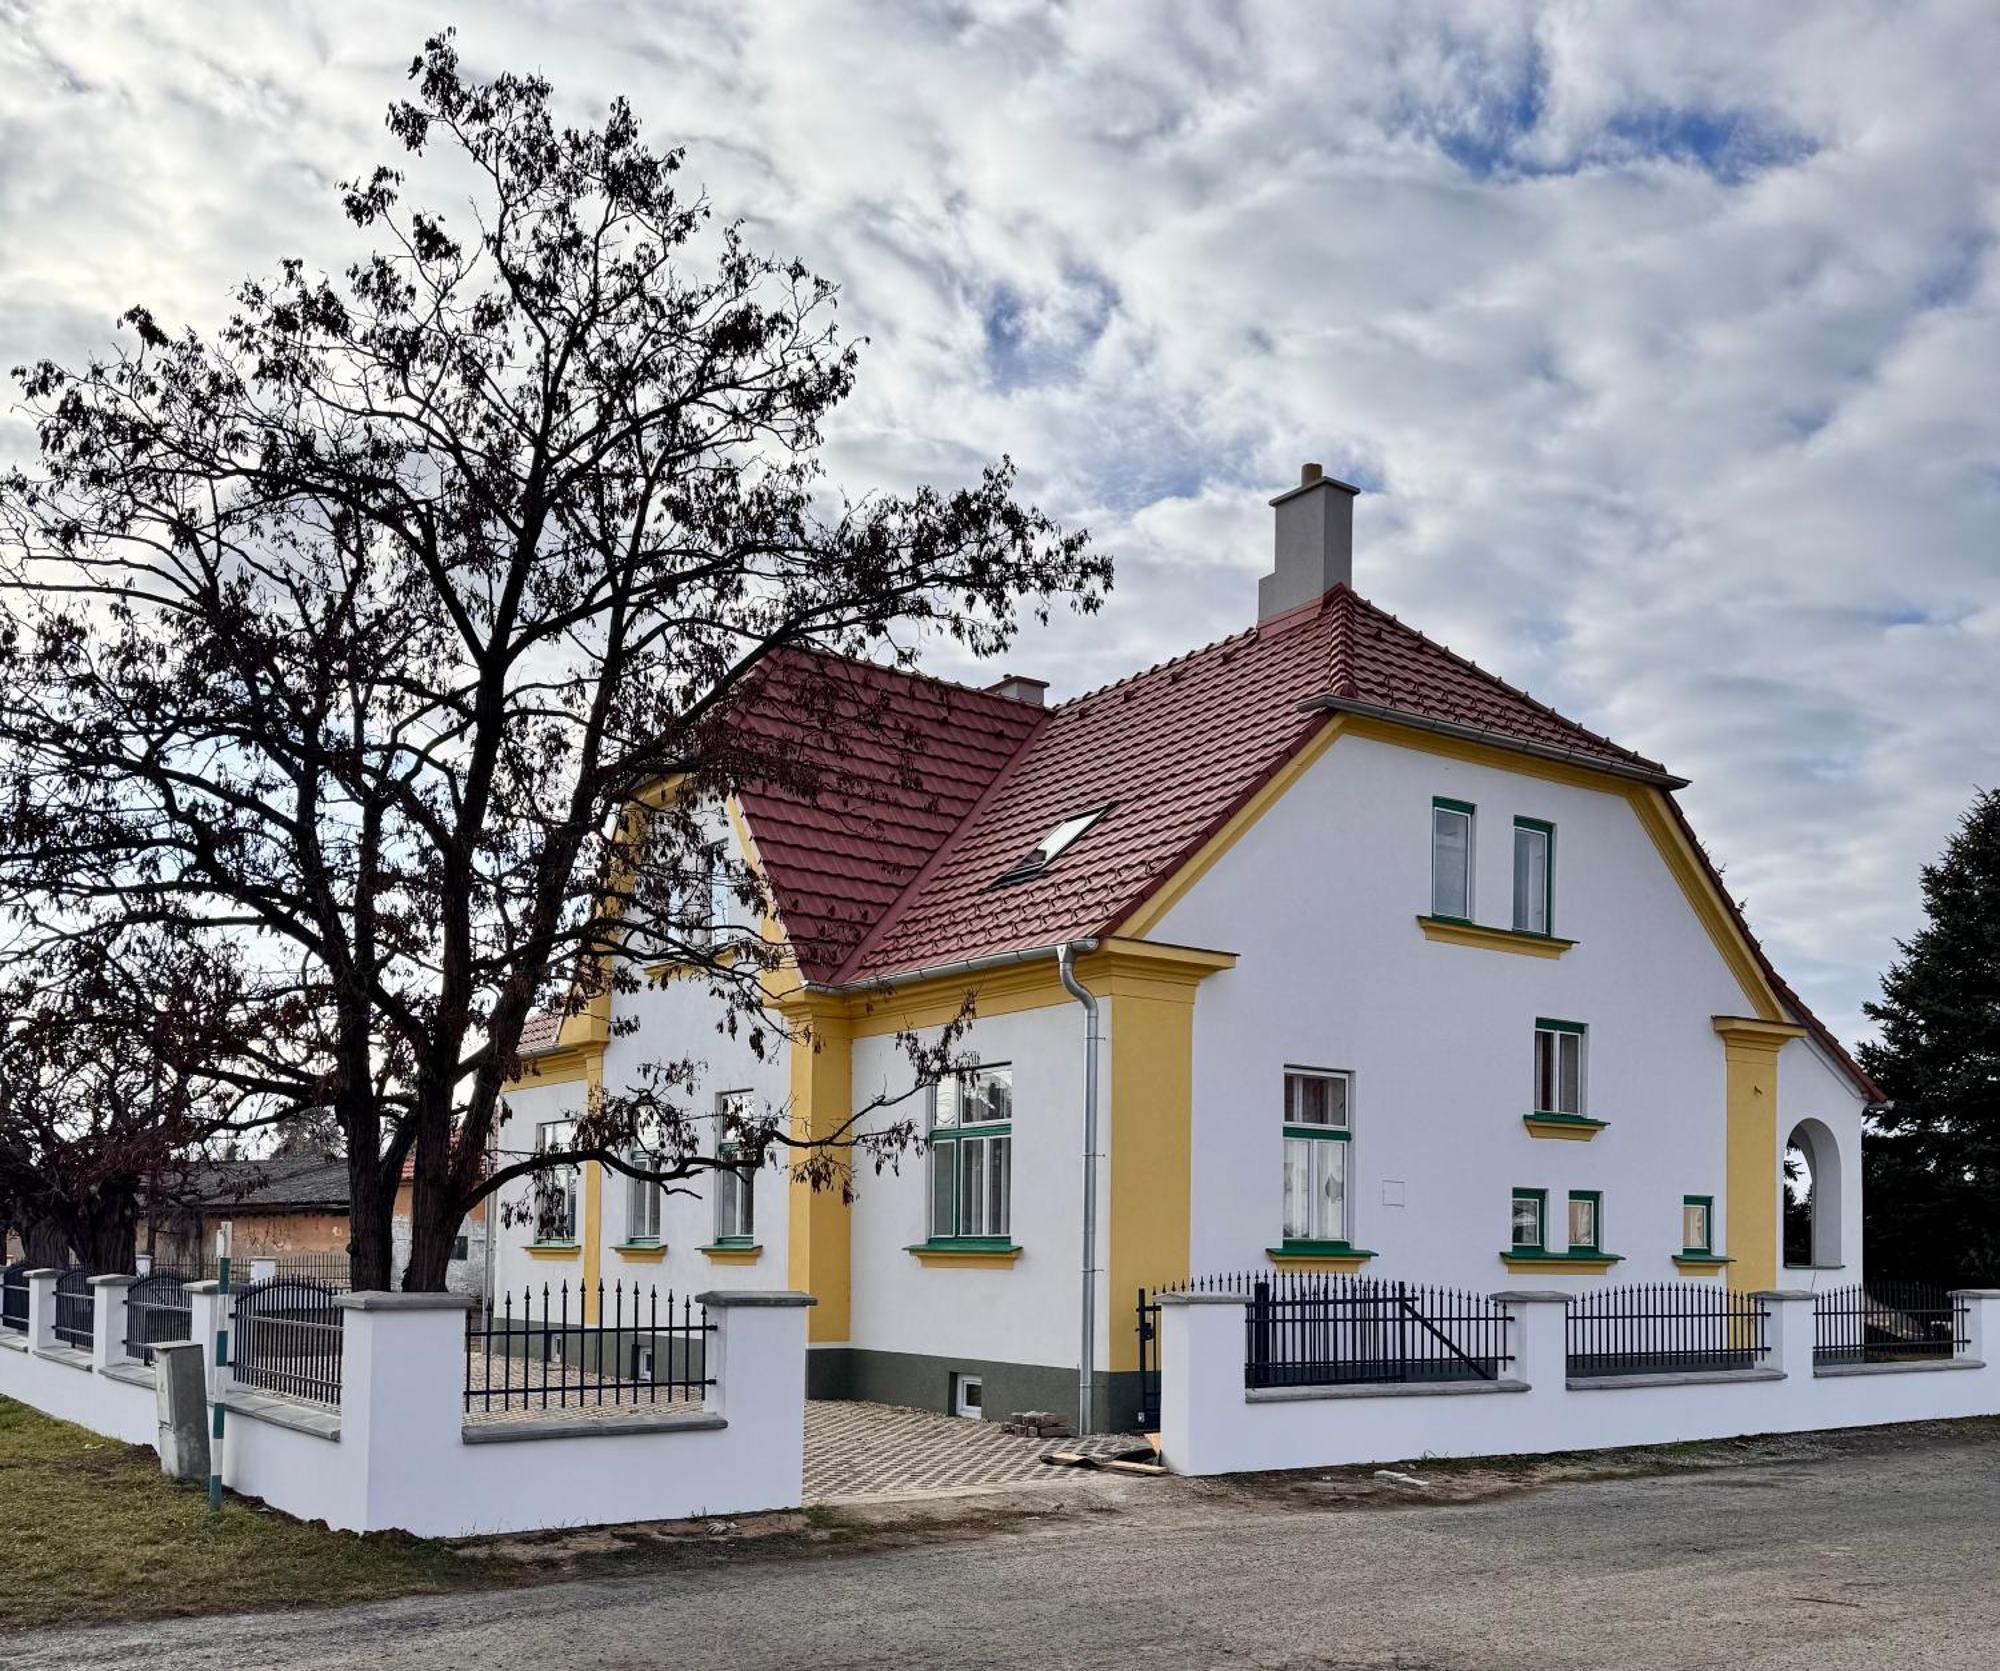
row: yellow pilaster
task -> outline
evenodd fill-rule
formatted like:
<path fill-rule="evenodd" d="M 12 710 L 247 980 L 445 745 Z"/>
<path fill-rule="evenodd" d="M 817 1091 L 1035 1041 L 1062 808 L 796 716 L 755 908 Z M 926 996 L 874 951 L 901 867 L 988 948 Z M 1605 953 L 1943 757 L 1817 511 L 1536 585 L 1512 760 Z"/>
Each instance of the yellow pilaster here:
<path fill-rule="evenodd" d="M 1712 1025 L 1722 1041 L 1725 1055 L 1726 1167 L 1725 1251 L 1732 1261 L 1731 1284 L 1752 1291 L 1777 1287 L 1781 1263 L 1782 1155 L 1779 1126 L 1779 1054 L 1786 1041 L 1803 1036 L 1803 1027 L 1757 1018 L 1715 1016 Z"/>
<path fill-rule="evenodd" d="M 1109 1369 L 1127 1371 L 1139 1368 L 1137 1333 L 1122 1322 L 1140 1287 L 1179 1280 L 1189 1271 L 1192 1155 L 1191 1136 L 1193 1019 L 1197 983 L 1213 966 L 1166 973 L 1114 957 L 1082 960 L 1080 975 L 1102 999 L 1109 1000 L 1109 1116 L 1101 1136 L 1109 1157 L 1108 1247 Z"/>
<path fill-rule="evenodd" d="M 851 1208 L 844 1191 L 836 1184 L 815 1189 L 809 1181 L 793 1176 L 788 1199 L 788 1283 L 791 1288 L 813 1294 L 817 1303 L 808 1313 L 808 1342 L 826 1344 L 847 1342 L 850 1335 Z M 790 1070 L 791 1115 L 793 1136 L 803 1141 L 834 1136 L 852 1113 L 851 1068 L 852 1023 L 842 1003 L 799 997 L 785 1003 L 786 1015 L 794 1024 Z"/>

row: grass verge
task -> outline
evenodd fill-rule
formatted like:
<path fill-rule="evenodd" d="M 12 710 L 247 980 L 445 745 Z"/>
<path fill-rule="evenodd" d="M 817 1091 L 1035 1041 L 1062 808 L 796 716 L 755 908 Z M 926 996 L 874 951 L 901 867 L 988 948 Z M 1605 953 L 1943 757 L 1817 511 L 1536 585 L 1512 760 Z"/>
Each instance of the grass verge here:
<path fill-rule="evenodd" d="M 0 1572 L 0 1629 L 74 1625 L 165 1615 L 291 1607 L 492 1584 L 492 1568 L 469 1562 L 449 1544 L 392 1535 L 359 1536 L 331 1531 L 232 1496 L 217 1515 L 209 1511 L 203 1489 L 166 1479 L 152 1450 L 124 1445 L 0 1397 Z"/>

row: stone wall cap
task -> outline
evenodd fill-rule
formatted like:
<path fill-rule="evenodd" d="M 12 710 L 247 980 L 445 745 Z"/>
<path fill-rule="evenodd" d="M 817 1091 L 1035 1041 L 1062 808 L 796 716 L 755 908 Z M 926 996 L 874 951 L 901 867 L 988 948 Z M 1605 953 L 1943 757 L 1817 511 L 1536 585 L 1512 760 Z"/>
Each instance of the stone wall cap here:
<path fill-rule="evenodd" d="M 91 1287 L 121 1287 L 133 1285 L 138 1279 L 135 1275 L 117 1273 L 92 1276 L 86 1280 Z"/>
<path fill-rule="evenodd" d="M 381 1311 L 438 1311 L 447 1310 L 470 1311 L 478 1304 L 472 1296 L 446 1292 L 353 1291 L 331 1295 L 333 1304 L 344 1309 L 368 1312 Z"/>
<path fill-rule="evenodd" d="M 1815 1290 L 1789 1290 L 1769 1289 L 1752 1291 L 1750 1297 L 1762 1300 L 1791 1301 L 1816 1301 L 1819 1296 Z"/>
<path fill-rule="evenodd" d="M 184 1293 L 191 1294 L 214 1295 L 220 1291 L 220 1283 L 214 1278 L 200 1281 L 184 1283 L 183 1288 Z"/>
<path fill-rule="evenodd" d="M 1958 1299 L 1977 1300 L 2000 1299 L 2000 1289 L 1984 1288 L 1958 1288 L 1949 1291 L 1951 1297 Z"/>
<path fill-rule="evenodd" d="M 811 1307 L 817 1304 L 816 1297 L 809 1293 L 794 1291 L 778 1291 L 710 1290 L 695 1295 L 696 1302 L 711 1309 L 723 1309 L 749 1307 Z"/>
<path fill-rule="evenodd" d="M 1573 1297 L 1569 1292 L 1557 1290 L 1511 1290 L 1491 1293 L 1488 1297 L 1496 1303 L 1514 1305 L 1540 1303 L 1567 1303 Z"/>
<path fill-rule="evenodd" d="M 23 1277 L 30 1279 L 40 1277 L 60 1277 L 63 1273 L 61 1269 L 53 1267 L 30 1268 L 22 1273 Z"/>
<path fill-rule="evenodd" d="M 1155 1294 L 1157 1303 L 1170 1306 L 1197 1305 L 1232 1305 L 1246 1308 L 1250 1302 L 1250 1296 L 1232 1292 L 1198 1292 L 1172 1291 Z"/>

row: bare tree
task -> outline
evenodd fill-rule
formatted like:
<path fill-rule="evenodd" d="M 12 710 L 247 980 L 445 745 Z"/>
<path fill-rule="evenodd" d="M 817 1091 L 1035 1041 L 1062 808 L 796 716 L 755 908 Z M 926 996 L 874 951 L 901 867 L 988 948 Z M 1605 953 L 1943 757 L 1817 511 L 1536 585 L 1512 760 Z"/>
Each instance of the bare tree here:
<path fill-rule="evenodd" d="M 717 838 L 704 810 L 746 781 L 837 793 L 841 736 L 891 728 L 846 657 L 906 662 L 920 633 L 947 633 L 981 655 L 1004 647 L 1023 607 L 1097 606 L 1110 566 L 1015 496 L 1005 460 L 968 487 L 849 499 L 828 487 L 819 462 L 823 420 L 852 390 L 857 355 L 835 335 L 832 288 L 797 265 L 759 255 L 680 183 L 682 154 L 648 150 L 622 100 L 591 130 L 558 126 L 539 77 L 466 78 L 448 36 L 428 41 L 388 125 L 409 154 L 475 183 L 457 218 L 404 203 L 402 175 L 385 168 L 342 189 L 347 216 L 381 247 L 335 282 L 288 261 L 271 281 L 246 283 L 219 339 L 169 333 L 137 307 L 116 350 L 76 371 L 44 362 L 16 373 L 39 424 L 40 462 L 0 487 L 0 786 L 6 791 L 0 889 L 15 959 L 157 921 L 242 950 L 247 982 L 233 1058 L 215 1069 L 241 1092 L 336 1115 L 350 1162 L 354 1282 L 387 1285 L 395 1187 L 413 1160 L 412 1288 L 440 1288 L 461 1215 L 511 1175 L 592 1155 L 629 1168 L 632 1147 L 665 1157 L 645 1172 L 666 1182 L 714 1162 L 688 1134 L 688 1064 L 662 1064 L 646 1085 L 593 1111 L 573 1150 L 490 1170 L 482 1160 L 537 1006 L 573 1012 L 666 958 L 695 968 L 763 1044 L 772 952 L 715 944 L 713 900 L 764 910 L 762 887 Z M 774 1113 L 750 1137 L 785 1140 Z"/>

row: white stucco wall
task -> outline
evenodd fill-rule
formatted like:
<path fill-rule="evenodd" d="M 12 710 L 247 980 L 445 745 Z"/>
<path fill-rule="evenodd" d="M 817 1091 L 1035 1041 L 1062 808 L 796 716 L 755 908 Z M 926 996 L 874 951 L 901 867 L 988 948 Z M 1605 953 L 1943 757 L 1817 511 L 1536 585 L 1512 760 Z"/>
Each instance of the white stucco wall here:
<path fill-rule="evenodd" d="M 1080 1006 L 1067 1000 L 1058 1005 L 975 1020 L 957 1046 L 988 1064 L 1012 1063 L 1014 1074 L 1011 1235 L 1023 1250 L 1016 1264 L 1000 1269 L 925 1267 L 907 1249 L 927 1234 L 927 1157 L 912 1150 L 895 1171 L 860 1176 L 851 1220 L 852 1345 L 873 1350 L 1063 1366 L 1076 1363 L 1080 1305 L 1080 1203 L 1084 1020 Z M 892 1035 L 855 1040 L 852 1075 L 856 1106 L 905 1091 L 914 1083 L 909 1061 Z M 1103 1263 L 1106 1179 L 1099 1177 L 1100 1268 Z M 926 1102 L 921 1096 L 908 1104 L 921 1130 Z M 1104 1305 L 1100 1297 L 1099 1361 L 1103 1363 Z M 935 1043 L 934 1030 L 919 1036 Z"/>
<path fill-rule="evenodd" d="M 1747 1012 L 1747 1002 L 1625 798 L 1368 740 L 1342 737 L 1163 920 L 1152 939 L 1240 952 L 1239 966 L 1204 981 L 1196 1011 L 1192 1263 L 1196 1271 L 1258 1268 L 1280 1238 L 1282 1201 L 1281 1081 L 1286 1064 L 1351 1071 L 1355 1132 L 1350 1161 L 1350 1241 L 1379 1253 L 1372 1274 L 1480 1288 L 1674 1279 L 1683 1195 L 1714 1197 L 1720 1250 L 1726 1252 L 1724 1057 L 1710 1017 Z M 1474 920 L 1510 926 L 1513 818 L 1521 814 L 1557 825 L 1553 932 L 1578 943 L 1557 960 L 1427 941 L 1415 920 L 1430 909 L 1431 802 L 1438 795 L 1477 805 Z M 1573 1188 L 1603 1192 L 1603 1246 L 1625 1258 L 1608 1279 L 1506 1273 L 1511 1190 L 1518 1186 L 1548 1190 L 1551 1245 L 1561 1239 L 1565 1195 Z M 1521 1125 L 1532 1104 L 1532 1033 L 1541 1015 L 1588 1025 L 1587 1112 L 1611 1123 L 1589 1143 L 1534 1139 Z M 1858 1151 L 1859 1103 L 1800 1042 L 1783 1051 L 1779 1089 L 1785 1110 L 1816 1113 Z"/>

